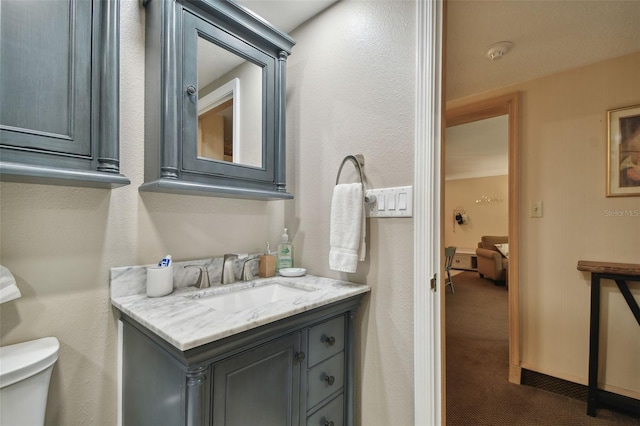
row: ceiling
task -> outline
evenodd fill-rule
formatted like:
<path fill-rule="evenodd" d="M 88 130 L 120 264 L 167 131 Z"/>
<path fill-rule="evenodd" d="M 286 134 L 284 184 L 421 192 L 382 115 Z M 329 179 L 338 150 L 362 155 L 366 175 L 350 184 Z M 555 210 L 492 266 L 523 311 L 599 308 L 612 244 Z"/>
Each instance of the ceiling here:
<path fill-rule="evenodd" d="M 565 70 L 640 51 L 640 0 L 570 0 L 540 1 L 518 0 L 448 0 L 446 67 L 446 100 L 458 99 L 546 76 Z M 503 119 L 491 119 L 447 129 L 445 168 L 446 179 L 457 179 L 507 173 L 507 122 Z M 511 41 L 513 48 L 501 60 L 491 61 L 485 53 L 489 46 L 499 41 Z"/>
<path fill-rule="evenodd" d="M 447 128 L 445 137 L 446 141 L 445 180 L 465 179 L 490 176 L 508 175 L 508 116 L 504 115 Z"/>
<path fill-rule="evenodd" d="M 474 0 L 449 0 L 447 14 L 446 79 L 447 83 L 446 94 L 447 100 L 457 99 L 545 76 L 565 70 L 640 51 L 640 1 L 636 0 Z M 486 57 L 485 52 L 491 44 L 502 41 L 511 41 L 515 46 L 500 60 L 492 61 Z"/>
<path fill-rule="evenodd" d="M 239 3 L 263 18 L 281 31 L 288 33 L 338 0 L 235 0 Z"/>
<path fill-rule="evenodd" d="M 640 51 L 640 0 L 448 0 L 447 5 L 446 92 L 447 100 L 457 99 L 545 76 L 561 71 Z M 338 0 L 236 0 L 284 32 L 288 33 Z M 484 54 L 491 44 L 502 41 L 511 41 L 515 46 L 500 60 L 492 61 Z"/>

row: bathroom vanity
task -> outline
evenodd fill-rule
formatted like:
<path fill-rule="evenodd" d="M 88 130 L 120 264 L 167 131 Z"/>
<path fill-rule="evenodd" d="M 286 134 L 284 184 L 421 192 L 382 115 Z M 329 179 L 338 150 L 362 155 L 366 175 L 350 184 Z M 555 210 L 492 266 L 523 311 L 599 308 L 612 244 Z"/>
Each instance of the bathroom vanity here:
<path fill-rule="evenodd" d="M 123 425 L 332 425 L 354 425 L 354 329 L 356 313 L 362 297 L 370 290 L 368 286 L 312 276 L 293 278 L 273 277 L 198 290 L 192 287 L 177 288 L 170 296 L 149 299 L 145 294 L 129 290 L 120 292 L 112 269 L 112 303 L 121 313 L 123 345 Z M 235 306 L 228 296 L 238 294 L 249 300 L 252 291 L 275 287 L 299 292 L 274 301 L 262 295 L 252 306 Z M 214 304 L 222 296 L 223 305 Z"/>

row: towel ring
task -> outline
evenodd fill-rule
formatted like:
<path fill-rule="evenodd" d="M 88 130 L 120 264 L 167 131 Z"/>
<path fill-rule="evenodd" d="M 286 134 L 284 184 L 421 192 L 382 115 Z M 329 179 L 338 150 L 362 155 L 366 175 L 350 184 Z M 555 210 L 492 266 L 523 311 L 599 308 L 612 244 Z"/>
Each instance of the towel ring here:
<path fill-rule="evenodd" d="M 375 203 L 376 199 L 375 195 L 366 195 L 366 187 L 365 183 L 363 170 L 364 164 L 364 158 L 362 154 L 352 155 L 350 154 L 345 157 L 342 162 L 339 168 L 336 179 L 336 185 L 338 185 L 342 169 L 347 161 L 351 161 L 357 169 L 361 183 L 365 192 L 364 199 L 365 204 L 370 204 Z"/>

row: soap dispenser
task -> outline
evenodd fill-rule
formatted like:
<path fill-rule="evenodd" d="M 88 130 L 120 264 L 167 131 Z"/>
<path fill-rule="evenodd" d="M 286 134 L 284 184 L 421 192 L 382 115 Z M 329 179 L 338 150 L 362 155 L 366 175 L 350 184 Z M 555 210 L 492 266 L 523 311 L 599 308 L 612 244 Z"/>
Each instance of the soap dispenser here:
<path fill-rule="evenodd" d="M 273 255 L 270 249 L 270 244 L 268 241 L 266 244 L 266 250 L 264 254 L 259 256 L 259 277 L 272 277 L 275 275 L 276 265 L 276 256 Z"/>
<path fill-rule="evenodd" d="M 293 248 L 291 243 L 289 243 L 289 238 L 287 233 L 288 229 L 284 228 L 281 241 L 278 245 L 277 252 L 277 256 L 276 271 L 286 268 L 293 268 Z"/>

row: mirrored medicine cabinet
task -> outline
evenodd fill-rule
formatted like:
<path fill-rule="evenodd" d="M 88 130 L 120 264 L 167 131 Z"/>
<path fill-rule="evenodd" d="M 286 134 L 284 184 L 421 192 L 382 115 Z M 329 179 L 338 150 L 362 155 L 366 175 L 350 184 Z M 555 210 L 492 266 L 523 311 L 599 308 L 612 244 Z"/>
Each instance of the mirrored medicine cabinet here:
<path fill-rule="evenodd" d="M 143 3 L 146 9 L 145 120 L 145 182 L 139 190 L 256 199 L 287 199 L 293 196 L 286 191 L 285 170 L 285 75 L 286 61 L 294 44 L 293 40 L 241 5 L 229 0 L 148 0 Z"/>

